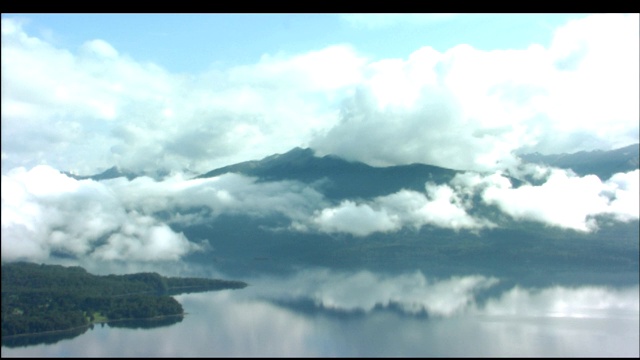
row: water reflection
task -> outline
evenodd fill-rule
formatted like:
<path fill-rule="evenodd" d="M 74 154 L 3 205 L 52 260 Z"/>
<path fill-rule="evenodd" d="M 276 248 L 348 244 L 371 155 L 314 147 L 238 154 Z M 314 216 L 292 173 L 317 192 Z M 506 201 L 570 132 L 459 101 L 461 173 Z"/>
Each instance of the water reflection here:
<path fill-rule="evenodd" d="M 141 329 L 149 329 L 168 326 L 181 322 L 184 319 L 184 315 L 177 315 L 173 316 L 165 316 L 156 318 L 148 319 L 140 319 L 124 320 L 109 322 L 108 325 L 109 327 L 118 328 Z"/>
<path fill-rule="evenodd" d="M 1 356 L 173 356 L 177 357 L 230 356 L 305 356 L 309 357 L 392 356 L 639 356 L 639 305 L 638 286 L 615 288 L 585 286 L 569 288 L 565 287 L 527 288 L 512 286 L 499 291 L 500 279 L 478 275 L 435 279 L 418 272 L 392 276 L 368 272 L 335 272 L 319 269 L 304 271 L 292 276 L 245 279 L 252 285 L 242 290 L 179 295 L 175 296 L 189 314 L 178 324 L 153 329 L 95 328 L 76 338 L 52 344 L 9 349 L 3 346 Z"/>
<path fill-rule="evenodd" d="M 2 346 L 10 348 L 32 346 L 42 344 L 54 344 L 60 341 L 68 339 L 72 339 L 85 333 L 90 329 L 93 330 L 95 326 L 105 327 L 105 322 L 98 324 L 93 324 L 76 328 L 70 330 L 49 332 L 41 334 L 29 335 L 22 335 L 6 337 L 2 337 Z M 181 322 L 185 316 L 176 314 L 175 316 L 166 316 L 149 319 L 132 319 L 107 322 L 107 326 L 114 328 L 147 329 L 169 326 Z"/>
<path fill-rule="evenodd" d="M 10 348 L 31 346 L 41 344 L 53 344 L 66 339 L 72 339 L 86 332 L 92 326 L 84 326 L 78 328 L 66 331 L 61 331 L 38 335 L 18 336 L 6 337 L 2 338 L 2 348 L 6 347 Z"/>

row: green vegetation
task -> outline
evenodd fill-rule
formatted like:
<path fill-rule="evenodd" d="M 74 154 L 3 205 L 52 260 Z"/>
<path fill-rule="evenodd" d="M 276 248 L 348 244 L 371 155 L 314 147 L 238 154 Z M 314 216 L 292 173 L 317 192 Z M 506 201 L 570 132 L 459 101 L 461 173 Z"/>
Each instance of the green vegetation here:
<path fill-rule="evenodd" d="M 135 274 L 99 276 L 90 274 L 83 268 L 18 262 L 2 265 L 1 281 L 2 301 L 1 311 L 2 319 L 2 337 L 23 334 L 39 333 L 49 331 L 65 330 L 88 325 L 92 323 L 128 319 L 144 319 L 183 314 L 183 308 L 170 294 L 241 288 L 247 286 L 244 282 L 213 279 L 164 277 L 156 273 L 139 273 Z"/>

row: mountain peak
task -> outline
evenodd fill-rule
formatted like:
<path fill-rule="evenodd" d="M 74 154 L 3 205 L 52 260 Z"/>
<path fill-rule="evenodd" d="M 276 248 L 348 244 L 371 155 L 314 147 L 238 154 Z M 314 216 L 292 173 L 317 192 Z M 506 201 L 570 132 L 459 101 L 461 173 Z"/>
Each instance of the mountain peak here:
<path fill-rule="evenodd" d="M 261 181 L 272 181 L 293 180 L 308 184 L 313 187 L 322 187 L 321 191 L 329 198 L 336 199 L 341 199 L 349 197 L 367 197 L 384 195 L 404 189 L 423 191 L 425 181 L 429 180 L 439 183 L 447 182 L 455 175 L 456 171 L 422 164 L 384 168 L 373 167 L 361 162 L 351 162 L 337 156 L 329 155 L 321 157 L 315 156 L 315 150 L 297 147 L 285 153 L 272 155 L 257 161 L 249 161 L 213 170 L 198 177 L 203 178 L 218 176 L 228 173 L 236 173 L 256 177 Z"/>
<path fill-rule="evenodd" d="M 285 153 L 281 154 L 276 154 L 265 157 L 261 161 L 265 162 L 276 161 L 293 161 L 297 160 L 308 159 L 314 157 L 314 152 L 311 148 L 306 148 L 296 147 L 291 150 Z"/>
<path fill-rule="evenodd" d="M 124 171 L 118 166 L 114 166 L 100 173 L 92 175 L 81 175 L 73 174 L 69 172 L 63 172 L 64 174 L 73 178 L 77 180 L 84 180 L 89 179 L 98 181 L 103 180 L 112 179 L 120 177 L 125 177 L 130 180 L 138 176 L 132 172 Z"/>

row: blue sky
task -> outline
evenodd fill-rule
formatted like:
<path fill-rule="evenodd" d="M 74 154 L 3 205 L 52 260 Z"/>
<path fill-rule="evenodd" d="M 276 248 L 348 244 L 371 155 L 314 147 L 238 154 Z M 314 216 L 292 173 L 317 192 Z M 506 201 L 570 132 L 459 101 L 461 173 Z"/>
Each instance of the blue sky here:
<path fill-rule="evenodd" d="M 287 53 L 293 54 L 341 43 L 350 44 L 373 59 L 404 58 L 420 47 L 427 45 L 442 52 L 464 42 L 482 50 L 511 49 L 523 49 L 533 43 L 549 46 L 555 28 L 569 20 L 583 17 L 583 14 L 522 14 L 518 15 L 490 14 L 424 14 L 420 15 L 384 14 L 5 14 L 3 18 L 22 18 L 28 20 L 24 28 L 35 35 L 49 40 L 57 46 L 73 50 L 78 48 L 88 39 L 103 39 L 119 51 L 139 61 L 151 61 L 170 71 L 196 73 L 204 71 L 213 66 L 230 66 L 257 62 L 263 54 Z"/>

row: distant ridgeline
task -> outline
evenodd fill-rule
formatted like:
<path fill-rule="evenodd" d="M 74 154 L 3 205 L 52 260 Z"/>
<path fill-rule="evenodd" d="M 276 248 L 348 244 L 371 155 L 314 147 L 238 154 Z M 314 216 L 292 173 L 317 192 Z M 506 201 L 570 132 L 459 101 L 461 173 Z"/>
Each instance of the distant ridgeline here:
<path fill-rule="evenodd" d="M 84 268 L 19 262 L 1 265 L 1 293 L 2 337 L 23 334 L 32 334 L 50 331 L 65 330 L 100 322 L 128 319 L 145 319 L 184 314 L 182 305 L 170 296 L 181 293 L 244 288 L 247 284 L 243 282 L 214 279 L 165 277 L 155 273 L 144 273 L 100 276 L 89 274 Z"/>
<path fill-rule="evenodd" d="M 602 180 L 608 179 L 615 173 L 632 171 L 638 169 L 640 165 L 640 144 L 635 144 L 625 147 L 608 151 L 595 150 L 597 151 L 583 151 L 571 154 L 558 154 L 544 155 L 537 153 L 520 155 L 521 159 L 526 162 L 546 165 L 560 168 L 573 170 L 577 175 L 584 176 L 590 174 L 595 174 Z"/>
<path fill-rule="evenodd" d="M 261 181 L 295 180 L 308 184 L 320 185 L 323 194 L 332 199 L 343 199 L 357 197 L 372 197 L 386 195 L 404 189 L 424 191 L 425 180 L 439 184 L 447 183 L 457 174 L 467 169 L 456 170 L 418 163 L 383 167 L 371 166 L 361 162 L 349 161 L 334 155 L 316 157 L 312 149 L 295 148 L 286 153 L 268 156 L 260 160 L 247 161 L 215 169 L 200 175 L 196 178 L 208 178 L 230 173 L 236 173 L 256 177 Z M 570 169 L 580 176 L 595 174 L 602 180 L 609 179 L 614 173 L 634 171 L 640 167 L 640 143 L 617 149 L 605 151 L 600 150 L 579 152 L 571 154 L 556 154 L 544 155 L 537 153 L 518 155 L 524 162 L 551 166 L 563 169 Z M 159 170 L 153 173 L 146 173 L 123 169 L 115 166 L 98 174 L 82 176 L 68 172 L 63 173 L 77 180 L 89 179 L 98 181 L 124 177 L 130 180 L 140 176 L 149 176 L 159 181 L 170 173 L 166 170 Z M 511 178 L 517 188 L 520 182 Z"/>

